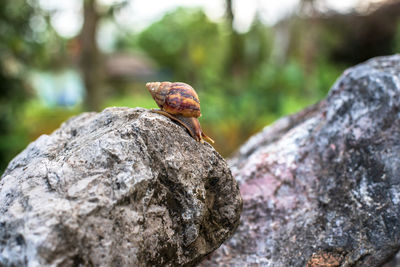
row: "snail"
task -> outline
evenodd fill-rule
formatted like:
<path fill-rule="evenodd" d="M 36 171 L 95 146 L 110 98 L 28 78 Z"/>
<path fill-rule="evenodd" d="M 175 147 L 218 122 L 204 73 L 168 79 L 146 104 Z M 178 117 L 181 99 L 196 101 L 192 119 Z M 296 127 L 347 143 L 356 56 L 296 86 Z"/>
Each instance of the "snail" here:
<path fill-rule="evenodd" d="M 200 102 L 197 94 L 191 86 L 185 83 L 179 82 L 150 82 L 145 85 L 155 101 L 160 108 L 161 109 L 152 109 L 152 112 L 158 113 L 166 116 L 177 122 L 186 128 L 194 139 L 199 142 L 204 143 L 203 139 L 210 143 L 215 143 L 212 139 L 203 133 L 198 119 L 201 115 L 200 106 Z"/>

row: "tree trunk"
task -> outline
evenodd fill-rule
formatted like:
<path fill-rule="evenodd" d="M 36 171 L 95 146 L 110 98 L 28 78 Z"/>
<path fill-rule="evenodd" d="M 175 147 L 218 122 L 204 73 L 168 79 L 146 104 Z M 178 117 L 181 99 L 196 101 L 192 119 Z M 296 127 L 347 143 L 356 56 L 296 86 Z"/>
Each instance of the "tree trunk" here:
<path fill-rule="evenodd" d="M 234 75 L 240 75 L 242 71 L 241 72 L 243 60 L 243 44 L 239 34 L 235 30 L 233 25 L 234 19 L 234 15 L 233 11 L 232 0 L 226 0 L 226 15 L 230 33 L 230 47 L 228 53 L 227 61 L 227 66 L 226 70 L 227 70 L 229 76 Z"/>
<path fill-rule="evenodd" d="M 233 23 L 234 17 L 232 4 L 232 0 L 226 0 L 226 14 L 228 22 L 228 24 L 231 28 L 232 31 L 233 28 Z"/>
<path fill-rule="evenodd" d="M 102 62 L 101 55 L 96 42 L 96 34 L 99 17 L 96 8 L 96 0 L 84 0 L 84 22 L 80 37 L 81 50 L 80 59 L 80 66 L 82 73 L 86 90 L 85 106 L 87 110 L 99 110 L 101 106 L 103 96 L 102 89 Z"/>

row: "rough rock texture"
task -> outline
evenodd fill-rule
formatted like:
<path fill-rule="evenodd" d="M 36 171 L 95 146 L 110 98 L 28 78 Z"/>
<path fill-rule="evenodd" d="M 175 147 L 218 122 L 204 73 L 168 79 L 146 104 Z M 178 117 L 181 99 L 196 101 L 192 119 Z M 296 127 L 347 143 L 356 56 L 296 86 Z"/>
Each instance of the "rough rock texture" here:
<path fill-rule="evenodd" d="M 211 255 L 202 265 L 207 266 L 223 265 L 238 266 L 379 266 L 389 260 L 400 249 L 400 55 L 376 58 L 347 70 L 334 85 L 326 99 L 296 115 L 282 119 L 250 139 L 230 162 L 233 174 L 239 182 L 244 204 L 240 226 L 232 238 Z"/>
<path fill-rule="evenodd" d="M 210 145 L 197 143 L 183 128 L 164 116 L 152 113 L 143 109 L 109 108 L 100 113 L 86 113 L 71 119 L 49 136 L 44 135 L 30 145 L 10 163 L 0 182 L 0 266 L 116 266 L 174 266 L 193 265 L 216 248 L 233 233 L 238 224 L 242 204 L 239 189 L 225 161 Z"/>

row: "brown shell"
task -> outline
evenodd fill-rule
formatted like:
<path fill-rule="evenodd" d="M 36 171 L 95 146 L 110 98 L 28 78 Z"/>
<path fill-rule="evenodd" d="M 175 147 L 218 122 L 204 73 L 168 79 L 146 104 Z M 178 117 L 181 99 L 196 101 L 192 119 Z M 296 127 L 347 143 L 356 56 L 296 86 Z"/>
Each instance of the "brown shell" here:
<path fill-rule="evenodd" d="M 185 117 L 193 117 L 197 118 L 201 116 L 200 106 L 200 102 L 197 94 L 193 88 L 189 85 L 185 83 L 179 82 L 151 82 L 146 84 L 146 86 L 159 107 L 163 110 L 171 114 L 176 114 L 181 115 Z"/>

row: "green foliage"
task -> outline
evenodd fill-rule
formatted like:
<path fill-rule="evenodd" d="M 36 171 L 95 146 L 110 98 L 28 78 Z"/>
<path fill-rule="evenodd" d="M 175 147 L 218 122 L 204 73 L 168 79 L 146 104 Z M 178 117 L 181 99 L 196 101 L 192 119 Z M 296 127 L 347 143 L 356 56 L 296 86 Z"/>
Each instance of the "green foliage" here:
<path fill-rule="evenodd" d="M 21 61 L 29 57 L 31 53 L 30 43 L 26 43 L 21 36 L 25 37 L 30 34 L 29 22 L 29 18 L 33 11 L 31 7 L 21 0 L 14 1 L 6 1 L 0 10 L 0 171 L 4 168 L 10 159 L 26 145 L 24 134 L 17 130 L 19 108 L 21 103 L 26 99 L 27 93 L 27 89 L 22 81 L 23 66 Z"/>
<path fill-rule="evenodd" d="M 156 69 L 160 80 L 182 81 L 191 84 L 198 91 L 202 104 L 202 116 L 200 120 L 204 131 L 216 141 L 216 149 L 227 156 L 240 146 L 248 137 L 282 116 L 296 112 L 322 99 L 345 67 L 332 61 L 332 51 L 342 43 L 345 30 L 331 25 L 327 27 L 315 20 L 307 20 L 294 17 L 287 21 L 290 42 L 287 51 L 283 50 L 284 57 L 278 60 L 273 52 L 280 48 L 276 38 L 279 27 L 267 27 L 257 18 L 248 32 L 241 34 L 235 32 L 225 21 L 213 22 L 199 9 L 187 9 L 179 8 L 165 15 L 140 33 L 127 32 L 118 35 L 115 52 L 134 51 L 133 55 L 140 53 L 148 56 L 157 64 Z M 65 40 L 59 37 L 49 24 L 49 15 L 40 10 L 35 1 L 14 0 L 5 2 L 0 10 L 0 172 L 11 158 L 42 133 L 50 133 L 69 117 L 84 111 L 79 107 L 68 109 L 46 107 L 33 96 L 26 82 L 27 72 L 33 68 L 37 69 L 56 70 L 72 65 L 72 60 L 68 58 L 68 52 L 80 52 L 76 40 Z M 157 108 L 142 80 L 132 81 L 129 76 L 127 80 L 109 80 L 107 98 L 102 107 L 119 106 Z M 400 51 L 400 25 L 393 50 Z M 110 19 L 111 10 L 106 17 Z"/>
<path fill-rule="evenodd" d="M 40 68 L 51 66 L 53 69 L 57 67 L 57 63 L 56 59 L 63 57 L 62 48 L 66 42 L 57 36 L 55 32 L 49 27 L 48 18 L 39 8 L 34 0 L 27 2 L 23 0 L 15 0 L 11 1 L 4 1 L 0 10 L 0 173 L 14 156 L 26 146 L 29 141 L 29 130 L 33 128 L 37 129 L 38 125 L 31 125 L 31 128 L 24 128 L 22 123 L 24 115 L 24 109 L 26 102 L 32 95 L 32 91 L 27 82 L 26 78 L 33 67 Z M 65 60 L 57 60 L 64 63 L 65 65 Z"/>
<path fill-rule="evenodd" d="M 206 133 L 216 139 L 216 147 L 222 154 L 227 155 L 254 133 L 281 116 L 296 112 L 308 105 L 316 102 L 324 96 L 342 69 L 330 63 L 325 49 L 321 49 L 323 56 L 315 55 L 315 63 L 306 66 L 304 49 L 314 44 L 303 39 L 303 35 L 298 35 L 298 46 L 289 55 L 286 63 L 282 65 L 276 63 L 270 56 L 274 45 L 273 30 L 256 20 L 249 31 L 243 34 L 233 33 L 225 23 L 211 22 L 200 9 L 178 9 L 167 14 L 157 22 L 154 23 L 137 36 L 129 36 L 119 42 L 121 48 L 141 49 L 159 64 L 160 69 L 167 73 L 169 80 L 184 81 L 194 86 L 198 92 L 202 103 L 202 116 L 200 120 Z M 144 98 L 136 94 L 129 103 L 123 102 L 124 104 L 155 107 L 145 89 L 143 89 Z M 325 37 L 328 44 L 335 43 L 328 32 Z M 296 31 L 301 32 L 304 28 L 299 29 L 295 26 Z M 240 44 L 233 45 L 232 40 Z M 314 31 L 319 31 L 317 26 Z"/>
<path fill-rule="evenodd" d="M 53 130 L 57 128 L 65 121 L 71 117 L 78 114 L 82 112 L 82 108 L 78 106 L 73 108 L 57 107 L 52 107 L 45 105 L 40 101 L 34 98 L 25 103 L 21 108 L 21 113 L 19 125 L 19 129 L 24 131 L 27 136 L 30 140 L 34 140 L 43 134 L 50 134 Z"/>
<path fill-rule="evenodd" d="M 104 104 L 103 107 L 104 108 L 112 106 L 125 107 L 141 107 L 150 109 L 153 108 L 157 108 L 155 103 L 154 101 L 150 96 L 150 94 L 136 93 L 129 93 L 131 94 L 124 95 L 120 95 L 109 98 Z M 145 88 L 142 89 L 147 91 Z"/>
<path fill-rule="evenodd" d="M 219 26 L 215 23 L 211 22 L 201 10 L 196 10 L 177 9 L 177 10 L 164 16 L 161 20 L 153 24 L 139 35 L 138 42 L 139 46 L 149 55 L 159 63 L 161 68 L 167 69 L 172 71 L 173 80 L 182 80 L 191 81 L 195 83 L 205 80 L 213 79 L 213 74 L 221 72 L 224 54 L 220 51 L 223 50 L 226 42 Z"/>

